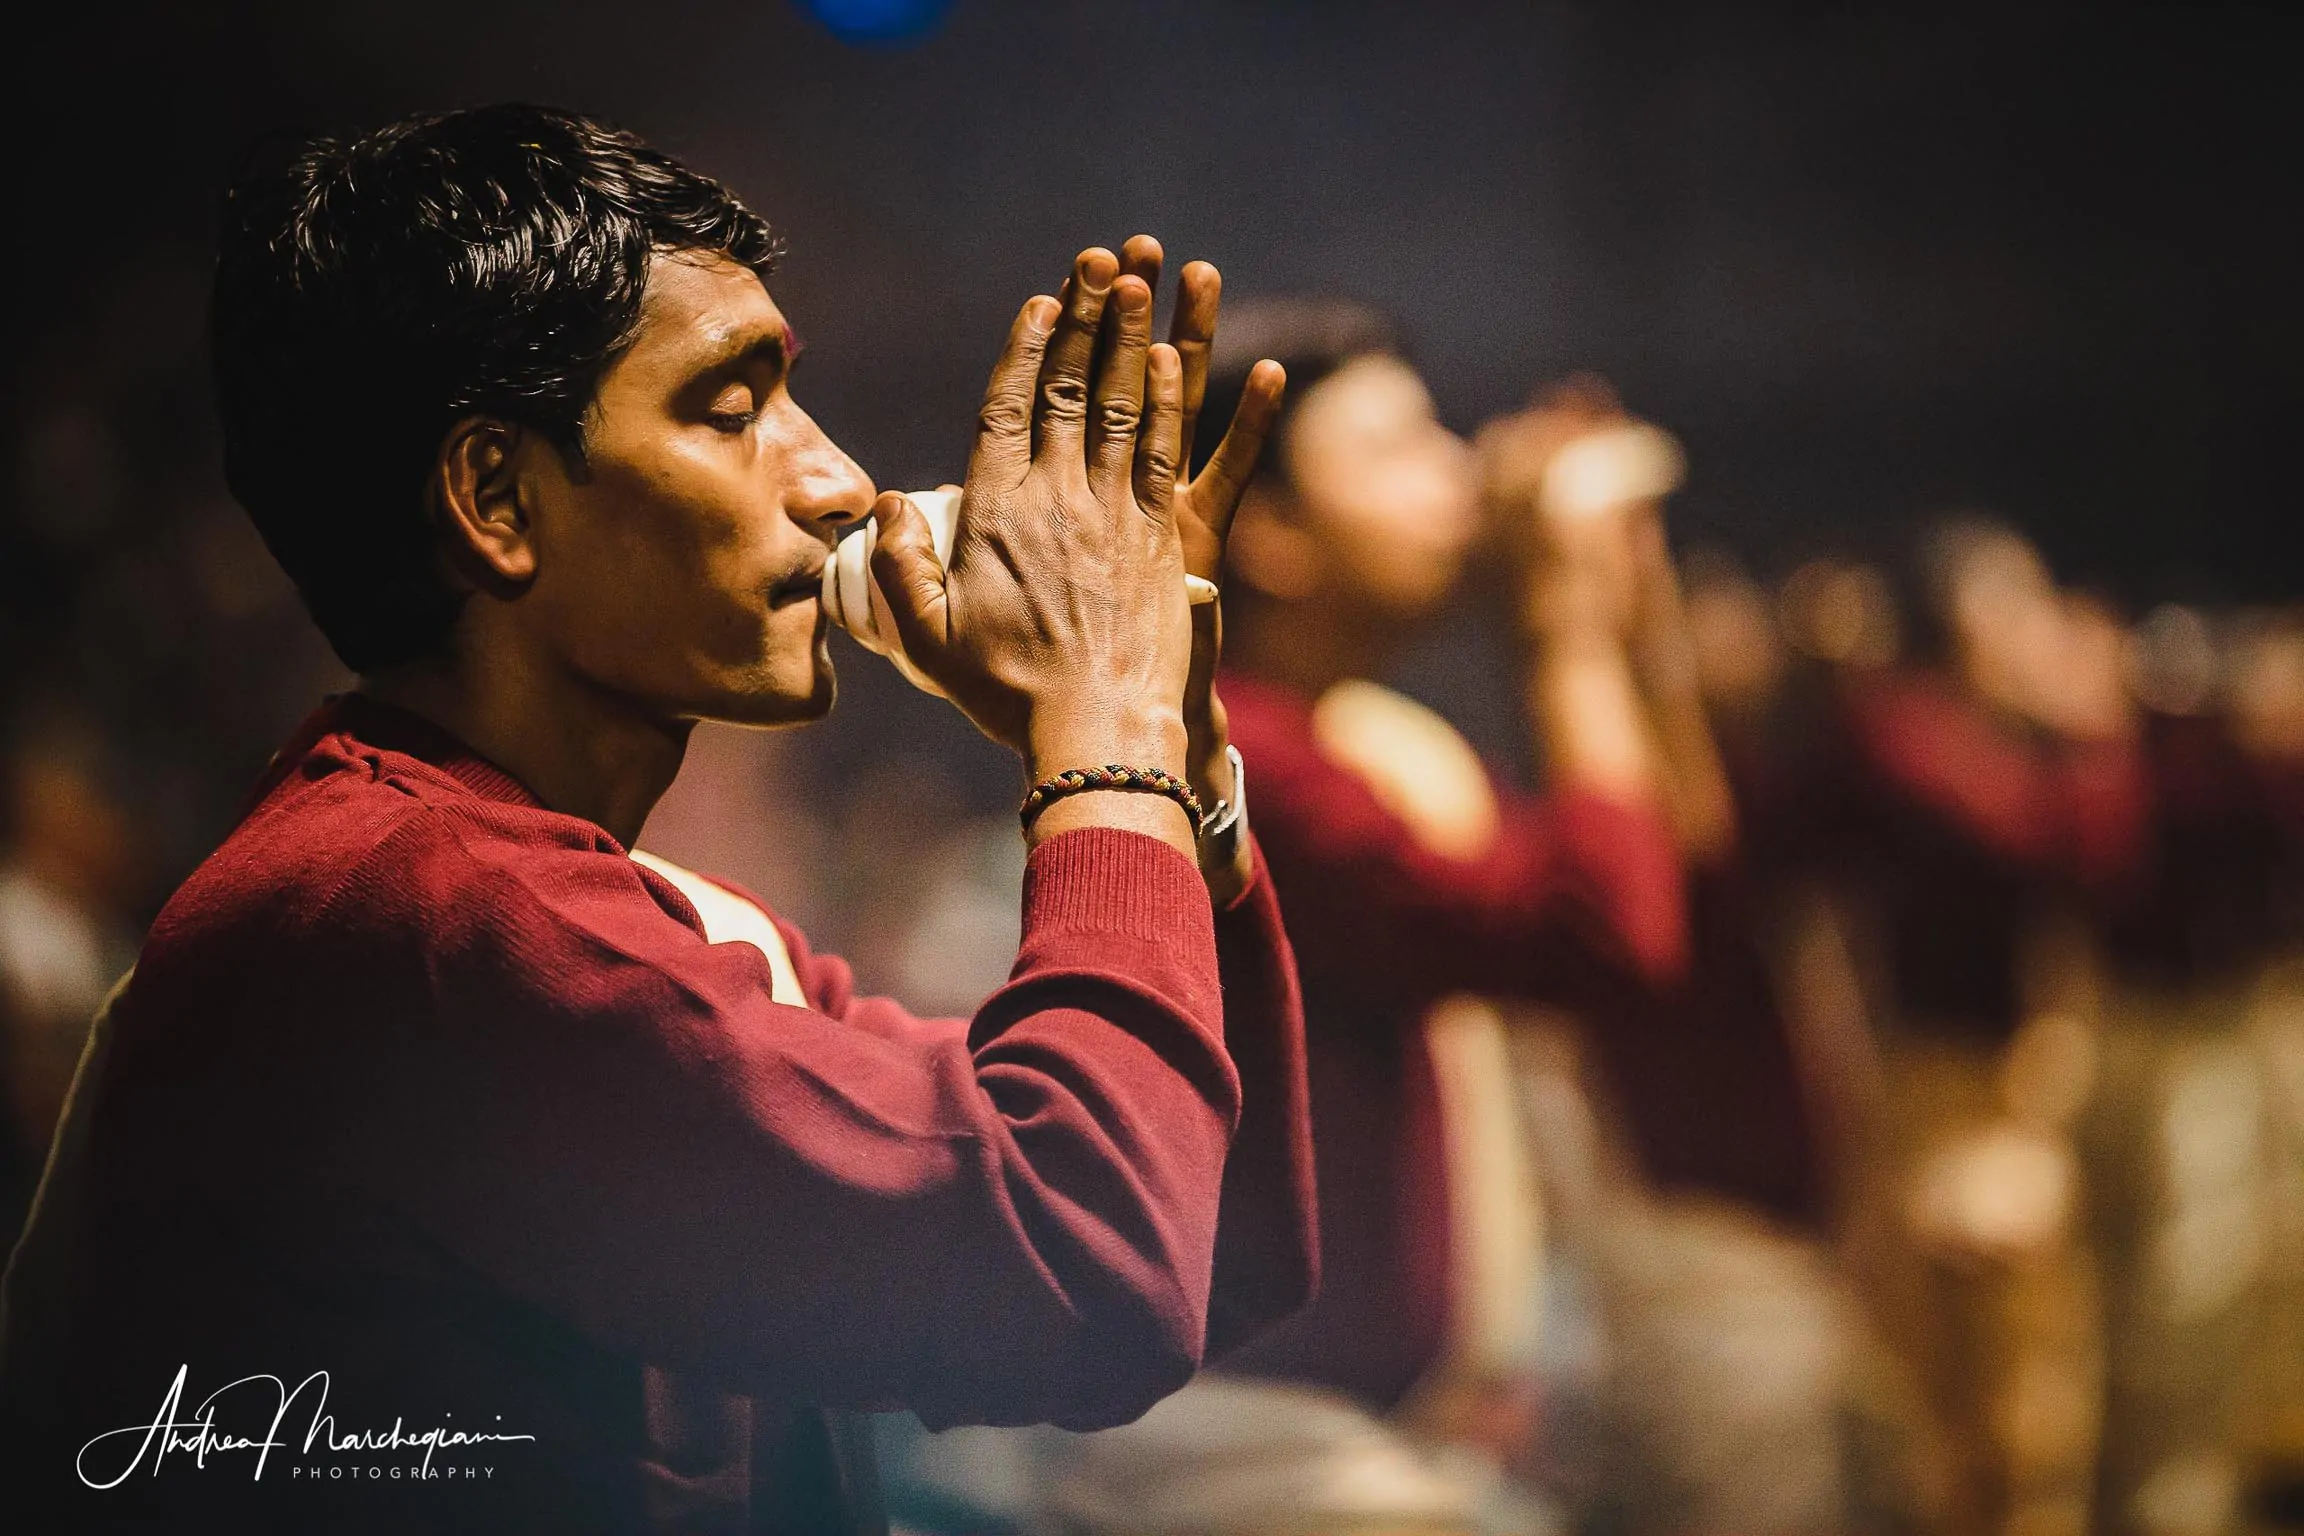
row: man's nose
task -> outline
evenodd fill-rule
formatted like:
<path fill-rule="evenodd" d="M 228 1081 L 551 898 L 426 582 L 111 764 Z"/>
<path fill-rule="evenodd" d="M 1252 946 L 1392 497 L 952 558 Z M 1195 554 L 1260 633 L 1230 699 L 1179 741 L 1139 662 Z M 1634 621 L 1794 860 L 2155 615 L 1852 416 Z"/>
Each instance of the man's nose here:
<path fill-rule="evenodd" d="M 807 427 L 807 441 L 799 452 L 799 468 L 785 506 L 791 516 L 828 543 L 836 540 L 842 530 L 867 515 L 877 495 L 874 483 L 862 468 L 810 421 Z"/>

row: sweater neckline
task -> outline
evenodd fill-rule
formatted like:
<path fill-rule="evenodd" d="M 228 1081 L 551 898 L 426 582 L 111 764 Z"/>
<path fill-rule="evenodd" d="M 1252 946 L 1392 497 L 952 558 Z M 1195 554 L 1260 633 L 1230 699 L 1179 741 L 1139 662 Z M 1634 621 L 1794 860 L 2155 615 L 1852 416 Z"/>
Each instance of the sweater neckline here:
<path fill-rule="evenodd" d="M 318 713 L 320 726 L 312 738 L 340 730 L 364 744 L 413 757 L 452 777 L 481 797 L 523 807 L 550 809 L 518 777 L 475 750 L 447 728 L 417 712 L 353 691 L 328 696 Z"/>

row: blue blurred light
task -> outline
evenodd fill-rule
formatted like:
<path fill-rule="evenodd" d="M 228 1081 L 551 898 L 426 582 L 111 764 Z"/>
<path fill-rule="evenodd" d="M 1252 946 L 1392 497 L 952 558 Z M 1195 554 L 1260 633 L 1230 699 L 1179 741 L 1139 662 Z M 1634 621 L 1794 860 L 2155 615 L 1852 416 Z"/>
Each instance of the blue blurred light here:
<path fill-rule="evenodd" d="M 800 8 L 820 22 L 839 39 L 852 43 L 898 43 L 918 38 L 933 28 L 951 6 L 952 0 L 799 0 Z"/>

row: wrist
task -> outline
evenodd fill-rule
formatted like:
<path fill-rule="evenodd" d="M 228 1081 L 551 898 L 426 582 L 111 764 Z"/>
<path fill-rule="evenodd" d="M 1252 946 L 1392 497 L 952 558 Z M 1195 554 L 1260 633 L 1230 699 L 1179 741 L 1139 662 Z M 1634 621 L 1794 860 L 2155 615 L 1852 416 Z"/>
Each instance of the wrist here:
<path fill-rule="evenodd" d="M 1643 693 L 1652 698 L 1676 702 L 1699 697 L 1700 677 L 1694 641 L 1683 625 L 1644 623 L 1637 627 L 1626 650 Z"/>
<path fill-rule="evenodd" d="M 1552 783 L 1578 785 L 1619 801 L 1648 800 L 1657 785 L 1648 721 L 1629 667 L 1620 648 L 1600 647 L 1574 653 L 1552 651 L 1540 659 L 1529 681 L 1528 704 Z"/>
<path fill-rule="evenodd" d="M 1186 778 L 1190 767 L 1189 738 L 1181 713 L 1175 709 L 1108 707 L 1058 716 L 1037 716 L 1031 723 L 1024 755 L 1027 785 L 1037 783 L 1064 771 L 1110 765 L 1158 769 Z"/>
<path fill-rule="evenodd" d="M 1180 803 L 1161 795 L 1113 790 L 1094 790 L 1072 795 L 1048 805 L 1024 831 L 1028 849 L 1065 832 L 1096 827 L 1135 832 L 1158 839 L 1198 863 L 1193 825 Z"/>
<path fill-rule="evenodd" d="M 1516 617 L 1523 639 L 1537 645 L 1578 644 L 1615 640 L 1621 629 L 1617 607 L 1604 581 L 1571 567 L 1532 572 L 1522 585 Z"/>
<path fill-rule="evenodd" d="M 1575 663 L 1609 660 L 1630 668 L 1631 658 L 1625 636 L 1602 615 L 1589 608 L 1566 605 L 1546 605 L 1540 611 L 1534 605 L 1524 614 L 1520 635 L 1530 657 L 1538 665 L 1550 662 Z"/>

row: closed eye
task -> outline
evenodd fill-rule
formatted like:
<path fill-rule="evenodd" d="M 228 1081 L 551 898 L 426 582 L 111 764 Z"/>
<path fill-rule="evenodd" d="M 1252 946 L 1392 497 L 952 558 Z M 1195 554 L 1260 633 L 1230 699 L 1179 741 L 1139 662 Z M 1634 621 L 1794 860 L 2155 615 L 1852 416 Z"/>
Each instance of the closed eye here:
<path fill-rule="evenodd" d="M 727 389 L 716 399 L 705 415 L 708 423 L 718 430 L 730 433 L 739 433 L 749 428 L 759 415 L 757 397 L 749 386 L 738 385 Z"/>
<path fill-rule="evenodd" d="M 700 368 L 681 391 L 694 418 L 730 436 L 743 433 L 760 418 L 776 393 L 784 387 L 798 344 L 788 331 L 782 329 L 742 342 Z"/>

